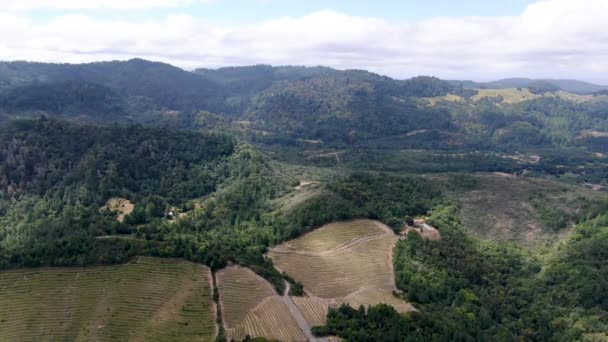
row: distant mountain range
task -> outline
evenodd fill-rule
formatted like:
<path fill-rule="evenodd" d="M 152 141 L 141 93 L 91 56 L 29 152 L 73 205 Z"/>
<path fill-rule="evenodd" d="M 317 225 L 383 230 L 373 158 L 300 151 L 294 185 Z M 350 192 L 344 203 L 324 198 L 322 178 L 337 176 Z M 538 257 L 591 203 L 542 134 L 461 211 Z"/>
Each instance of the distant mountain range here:
<path fill-rule="evenodd" d="M 449 81 L 448 82 L 455 85 L 460 85 L 464 87 L 471 88 L 503 89 L 506 88 L 529 88 L 541 84 L 549 84 L 562 90 L 577 94 L 591 94 L 604 91 L 608 91 L 608 85 L 599 85 L 583 81 L 563 79 L 540 79 L 518 78 L 510 78 L 488 82 L 462 81 L 459 80 Z"/>
<path fill-rule="evenodd" d="M 575 94 L 595 94 L 608 88 L 579 81 L 557 80 L 510 79 L 484 83 L 469 81 L 446 81 L 427 76 L 399 80 L 362 70 L 338 70 L 325 67 L 279 66 L 261 65 L 187 71 L 167 64 L 134 59 L 123 62 L 102 62 L 76 65 L 17 62 L 0 63 L 0 122 L 17 117 L 43 115 L 88 122 L 108 122 L 139 123 L 190 129 L 209 129 L 236 133 L 263 144 L 296 145 L 308 141 L 319 142 L 317 146 L 379 146 L 383 148 L 484 149 L 574 146 L 605 152 L 605 134 L 608 130 L 608 96 L 580 96 Z M 479 91 L 473 88 L 493 88 L 500 91 Z M 502 88 L 527 88 L 522 91 Z"/>

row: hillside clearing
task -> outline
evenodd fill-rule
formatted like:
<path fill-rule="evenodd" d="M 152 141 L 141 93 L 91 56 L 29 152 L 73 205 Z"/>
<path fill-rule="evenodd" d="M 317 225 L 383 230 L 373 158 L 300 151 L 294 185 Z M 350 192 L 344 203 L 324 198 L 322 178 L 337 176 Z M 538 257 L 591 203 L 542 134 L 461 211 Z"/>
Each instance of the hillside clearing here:
<path fill-rule="evenodd" d="M 107 211 L 116 213 L 116 218 L 118 222 L 123 222 L 126 216 L 132 213 L 134 209 L 134 204 L 128 200 L 124 198 L 110 198 L 106 203 L 106 205 L 101 208 L 101 211 Z"/>
<path fill-rule="evenodd" d="M 299 186 L 295 187 L 294 191 L 292 191 L 276 201 L 278 205 L 280 211 L 285 212 L 289 212 L 295 208 L 299 205 L 319 196 L 323 195 L 325 191 L 322 184 L 315 182 L 311 182 L 307 183 L 301 182 Z"/>
<path fill-rule="evenodd" d="M 449 195 L 461 203 L 462 220 L 466 228 L 478 237 L 501 242 L 508 241 L 515 242 L 529 248 L 535 247 L 540 244 L 553 242 L 564 237 L 570 229 L 574 215 L 601 197 L 605 193 L 548 179 L 525 177 L 518 177 L 510 174 L 492 173 L 482 173 L 473 175 L 477 183 L 473 189 L 453 191 Z M 548 227 L 552 219 L 564 218 L 562 226 Z"/>
<path fill-rule="evenodd" d="M 217 332 L 215 321 L 215 306 L 212 299 L 211 271 L 205 266 L 179 260 L 140 257 L 125 265 L 69 268 L 20 269 L 0 272 L 0 287 L 2 291 L 0 298 L 0 335 L 3 341 L 97 341 L 101 340 L 138 341 L 156 340 L 169 341 L 213 341 Z"/>
<path fill-rule="evenodd" d="M 508 89 L 477 89 L 479 93 L 471 98 L 474 101 L 479 101 L 485 98 L 503 97 L 501 98 L 504 99 L 500 102 L 513 104 L 542 97 L 542 95 L 533 94 L 527 89 L 519 89 L 512 88 Z"/>

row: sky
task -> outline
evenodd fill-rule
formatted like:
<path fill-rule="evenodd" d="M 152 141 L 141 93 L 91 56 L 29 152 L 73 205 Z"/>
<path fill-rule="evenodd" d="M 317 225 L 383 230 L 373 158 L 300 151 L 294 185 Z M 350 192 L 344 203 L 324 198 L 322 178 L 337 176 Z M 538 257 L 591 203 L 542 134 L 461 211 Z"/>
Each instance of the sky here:
<path fill-rule="evenodd" d="M 6 0 L 0 0 L 0 59 L 76 63 L 106 60 L 124 60 L 136 57 L 165 62 L 187 69 L 260 64 L 285 65 L 322 65 L 342 69 L 364 69 L 397 78 L 406 78 L 418 75 L 431 75 L 446 79 L 494 80 L 507 77 L 570 78 L 608 84 L 608 0 L 323 0 Z"/>

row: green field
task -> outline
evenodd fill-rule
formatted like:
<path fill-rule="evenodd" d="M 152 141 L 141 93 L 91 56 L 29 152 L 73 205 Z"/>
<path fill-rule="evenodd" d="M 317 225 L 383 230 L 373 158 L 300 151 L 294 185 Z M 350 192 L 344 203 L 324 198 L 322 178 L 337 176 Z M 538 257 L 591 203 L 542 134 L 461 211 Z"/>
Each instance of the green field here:
<path fill-rule="evenodd" d="M 0 340 L 5 341 L 213 341 L 216 335 L 215 306 L 212 297 L 211 273 L 207 267 L 189 262 L 171 259 L 145 258 L 141 257 L 125 265 L 62 268 L 20 269 L 0 272 Z"/>

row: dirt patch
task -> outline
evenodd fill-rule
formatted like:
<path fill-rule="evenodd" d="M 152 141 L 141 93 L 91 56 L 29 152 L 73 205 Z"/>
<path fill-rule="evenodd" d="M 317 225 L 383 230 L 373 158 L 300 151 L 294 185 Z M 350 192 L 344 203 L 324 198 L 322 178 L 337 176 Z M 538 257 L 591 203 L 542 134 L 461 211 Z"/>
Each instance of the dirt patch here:
<path fill-rule="evenodd" d="M 116 218 L 118 222 L 123 222 L 126 216 L 132 213 L 134 209 L 134 204 L 128 200 L 124 198 L 110 198 L 106 203 L 106 205 L 101 208 L 100 211 L 107 211 L 116 213 Z"/>
<path fill-rule="evenodd" d="M 299 205 L 307 201 L 323 194 L 324 190 L 321 184 L 317 182 L 313 182 L 301 181 L 300 185 L 294 187 L 294 191 L 287 194 L 281 198 L 277 200 L 277 204 L 282 212 L 288 212 Z"/>
<path fill-rule="evenodd" d="M 608 137 L 608 132 L 600 131 L 589 130 L 587 131 L 583 131 L 581 134 L 582 137 L 595 137 L 593 138 L 602 137 Z"/>
<path fill-rule="evenodd" d="M 415 232 L 421 235 L 423 239 L 428 240 L 436 241 L 441 239 L 441 235 L 439 231 L 435 228 L 426 223 L 425 219 L 416 219 L 413 226 L 406 226 L 400 233 L 401 235 L 406 236 L 412 232 Z"/>
<path fill-rule="evenodd" d="M 310 181 L 300 180 L 300 184 L 298 186 L 294 187 L 295 190 L 300 191 L 305 189 L 312 185 L 317 184 L 318 184 L 318 182 Z"/>

